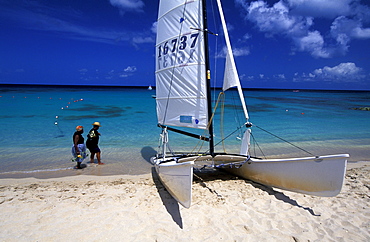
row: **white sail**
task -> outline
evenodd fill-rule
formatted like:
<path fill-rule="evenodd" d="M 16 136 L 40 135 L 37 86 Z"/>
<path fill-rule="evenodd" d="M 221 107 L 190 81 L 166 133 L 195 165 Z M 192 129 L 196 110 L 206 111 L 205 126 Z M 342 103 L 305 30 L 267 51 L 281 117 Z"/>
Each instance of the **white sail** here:
<path fill-rule="evenodd" d="M 156 91 L 157 113 L 158 123 L 165 125 L 206 129 L 208 120 L 205 65 L 204 42 L 202 20 L 203 16 L 202 11 L 202 4 L 200 0 L 161 0 L 159 7 L 159 15 L 157 25 L 156 54 Z"/>
<path fill-rule="evenodd" d="M 217 0 L 218 7 L 220 15 L 222 25 L 225 38 L 226 46 L 226 58 L 225 69 L 223 87 L 223 91 L 225 91 L 230 88 L 235 87 L 237 87 L 238 92 L 240 97 L 240 99 L 246 119 L 248 120 L 249 118 L 242 90 L 239 78 L 237 71 L 233 54 L 226 24 L 220 0 Z"/>

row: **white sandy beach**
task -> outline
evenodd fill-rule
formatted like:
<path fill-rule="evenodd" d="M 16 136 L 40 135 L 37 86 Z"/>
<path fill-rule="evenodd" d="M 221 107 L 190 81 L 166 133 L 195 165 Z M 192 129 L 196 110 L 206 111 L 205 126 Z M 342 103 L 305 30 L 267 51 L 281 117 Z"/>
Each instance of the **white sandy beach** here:
<path fill-rule="evenodd" d="M 127 176 L 78 176 L 48 179 L 23 178 L 19 179 L 0 179 L 0 229 L 0 241 L 370 241 L 370 162 L 349 164 L 343 190 L 338 196 L 330 198 L 313 197 L 269 188 L 222 173 L 210 175 L 197 173 L 193 185 L 193 203 L 189 210 L 177 204 L 158 181 L 155 175 Z"/>

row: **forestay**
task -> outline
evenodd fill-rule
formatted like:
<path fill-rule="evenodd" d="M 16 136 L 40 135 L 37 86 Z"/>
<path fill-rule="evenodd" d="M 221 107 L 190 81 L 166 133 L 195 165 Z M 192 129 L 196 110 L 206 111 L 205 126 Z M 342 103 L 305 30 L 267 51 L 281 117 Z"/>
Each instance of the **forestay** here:
<path fill-rule="evenodd" d="M 157 24 L 156 55 L 156 91 L 157 113 L 158 123 L 165 125 L 206 129 L 208 120 L 205 61 L 204 46 L 204 35 L 202 21 L 203 16 L 202 11 L 202 4 L 200 0 L 160 0 L 159 15 Z"/>

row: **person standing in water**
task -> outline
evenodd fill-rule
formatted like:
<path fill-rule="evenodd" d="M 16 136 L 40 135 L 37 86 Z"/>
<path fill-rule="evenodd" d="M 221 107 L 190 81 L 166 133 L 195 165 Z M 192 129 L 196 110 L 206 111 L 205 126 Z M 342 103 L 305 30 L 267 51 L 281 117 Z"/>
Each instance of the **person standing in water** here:
<path fill-rule="evenodd" d="M 99 122 L 95 122 L 91 125 L 93 125 L 93 127 L 89 132 L 87 136 L 88 140 L 87 138 L 86 145 L 88 149 L 89 149 L 91 153 L 90 158 L 90 163 L 94 163 L 94 159 L 95 153 L 99 165 L 101 165 L 105 164 L 101 162 L 101 151 L 98 145 L 99 141 L 99 136 L 101 135 L 98 131 L 101 126 Z"/>
<path fill-rule="evenodd" d="M 84 139 L 82 135 L 83 131 L 83 126 L 77 126 L 76 129 L 76 131 L 73 135 L 73 144 L 72 149 L 73 161 L 76 161 L 77 163 L 76 169 L 82 169 L 81 165 L 82 161 L 86 158 L 86 147 L 84 143 Z"/>

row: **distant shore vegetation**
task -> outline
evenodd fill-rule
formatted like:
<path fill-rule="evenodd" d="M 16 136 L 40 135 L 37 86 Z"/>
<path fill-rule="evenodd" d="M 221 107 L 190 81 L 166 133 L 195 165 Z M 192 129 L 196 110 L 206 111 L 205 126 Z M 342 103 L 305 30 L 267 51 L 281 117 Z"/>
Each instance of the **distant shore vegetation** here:
<path fill-rule="evenodd" d="M 370 107 L 355 107 L 357 108 L 352 108 L 353 110 L 357 110 L 370 111 Z"/>

